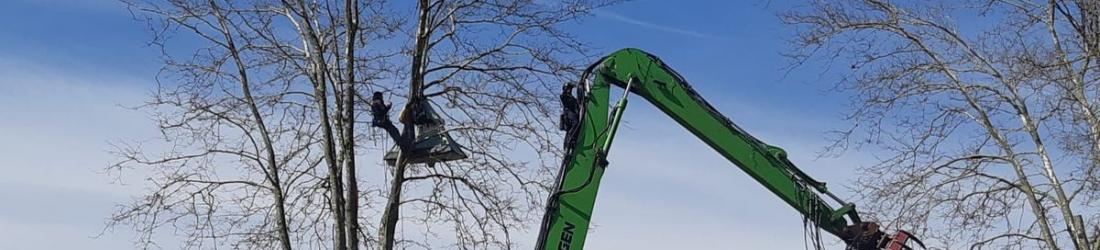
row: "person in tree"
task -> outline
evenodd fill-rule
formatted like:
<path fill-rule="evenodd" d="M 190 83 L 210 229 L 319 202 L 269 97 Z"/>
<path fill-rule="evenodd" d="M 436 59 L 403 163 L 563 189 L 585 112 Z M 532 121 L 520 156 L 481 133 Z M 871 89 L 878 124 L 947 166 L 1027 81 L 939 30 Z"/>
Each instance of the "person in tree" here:
<path fill-rule="evenodd" d="M 574 128 L 578 125 L 579 119 L 579 104 L 577 99 L 573 94 L 573 89 L 577 86 L 573 83 L 568 83 L 563 86 L 561 95 L 559 96 L 563 110 L 559 122 L 559 129 L 567 132 L 566 136 L 565 145 L 567 149 L 573 140 L 575 136 Z"/>
<path fill-rule="evenodd" d="M 382 92 L 375 91 L 373 94 L 370 105 L 372 118 L 372 126 L 382 128 L 396 141 L 401 142 L 397 138 L 401 138 L 400 133 L 390 120 L 388 114 L 393 105 L 384 101 Z"/>
<path fill-rule="evenodd" d="M 386 103 L 383 98 L 383 93 L 377 91 L 373 93 L 370 105 L 372 117 L 372 126 L 377 127 L 384 127 L 383 123 L 389 122 L 388 113 L 392 106 L 392 104 Z"/>

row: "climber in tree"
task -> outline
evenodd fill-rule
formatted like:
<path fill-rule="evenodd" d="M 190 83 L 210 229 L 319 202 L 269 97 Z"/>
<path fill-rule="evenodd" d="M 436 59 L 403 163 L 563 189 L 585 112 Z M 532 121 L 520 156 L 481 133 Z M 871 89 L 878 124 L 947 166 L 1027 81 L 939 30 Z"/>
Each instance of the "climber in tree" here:
<path fill-rule="evenodd" d="M 392 107 L 392 104 L 384 101 L 382 92 L 378 92 L 374 92 L 370 103 L 372 119 L 372 126 L 382 128 L 396 141 L 401 141 L 397 138 L 402 138 L 400 133 L 396 126 L 391 122 L 388 116 L 388 113 Z"/>

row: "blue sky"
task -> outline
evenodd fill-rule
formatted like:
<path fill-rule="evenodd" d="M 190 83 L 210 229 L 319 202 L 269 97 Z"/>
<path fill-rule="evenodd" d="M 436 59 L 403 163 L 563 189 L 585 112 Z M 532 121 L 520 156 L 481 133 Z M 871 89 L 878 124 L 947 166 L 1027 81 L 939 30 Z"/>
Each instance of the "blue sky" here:
<path fill-rule="evenodd" d="M 0 0 L 0 99 L 0 180 L 0 241 L 6 249 L 127 249 L 131 235 L 124 227 L 94 239 L 115 205 L 140 191 L 140 176 L 126 176 L 122 187 L 100 172 L 113 158 L 107 153 L 111 141 L 147 139 L 157 135 L 153 125 L 142 113 L 122 108 L 139 104 L 152 89 L 153 79 L 159 68 L 159 51 L 146 45 L 150 33 L 114 0 Z M 785 1 L 671 1 L 639 0 L 604 9 L 571 30 L 606 53 L 621 47 L 638 47 L 657 55 L 687 78 L 704 97 L 742 127 L 768 143 L 786 148 L 795 163 L 836 188 L 848 180 L 855 166 L 873 161 L 872 156 L 849 154 L 836 158 L 817 159 L 816 154 L 828 142 L 823 135 L 826 130 L 843 127 L 844 95 L 827 91 L 829 74 L 822 75 L 821 65 L 810 63 L 787 75 L 783 68 L 790 62 L 779 54 L 788 49 L 785 39 L 793 31 L 779 22 L 774 13 L 787 7 Z M 593 249 L 803 249 L 801 217 L 743 173 L 644 102 L 635 101 L 628 111 L 595 212 L 595 229 L 586 245 Z"/>

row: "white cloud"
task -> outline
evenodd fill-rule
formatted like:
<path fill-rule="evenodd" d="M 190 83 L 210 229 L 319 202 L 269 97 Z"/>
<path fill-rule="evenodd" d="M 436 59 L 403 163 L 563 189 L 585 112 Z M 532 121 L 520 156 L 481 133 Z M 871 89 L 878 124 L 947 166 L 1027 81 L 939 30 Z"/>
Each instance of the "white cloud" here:
<path fill-rule="evenodd" d="M 103 228 L 105 219 L 113 211 L 115 203 L 123 201 L 140 186 L 120 186 L 111 183 L 114 179 L 101 173 L 107 164 L 114 159 L 108 152 L 108 140 L 146 138 L 157 134 L 142 114 L 122 108 L 118 105 L 134 105 L 140 102 L 144 95 L 137 78 L 118 76 L 72 74 L 63 69 L 24 60 L 0 58 L 0 112 L 0 151 L 3 155 L 0 161 L 0 200 L 5 200 L 0 212 L 0 241 L 4 243 L 4 249 L 117 249 L 130 247 L 130 233 L 123 230 L 118 234 L 110 234 L 100 238 L 94 238 Z"/>

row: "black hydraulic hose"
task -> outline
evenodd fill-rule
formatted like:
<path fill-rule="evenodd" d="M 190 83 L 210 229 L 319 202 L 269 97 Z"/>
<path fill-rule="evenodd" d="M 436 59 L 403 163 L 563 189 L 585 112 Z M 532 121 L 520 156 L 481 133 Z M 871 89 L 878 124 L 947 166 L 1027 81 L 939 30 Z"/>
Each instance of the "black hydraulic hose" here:
<path fill-rule="evenodd" d="M 586 104 L 589 97 L 588 88 L 590 83 L 587 80 L 594 69 L 604 61 L 607 57 L 603 57 L 595 63 L 590 65 L 581 73 L 580 84 L 577 89 L 578 95 L 577 101 L 582 105 L 579 105 L 578 120 L 577 125 L 573 126 L 566 134 L 568 144 L 565 150 L 565 156 L 560 164 L 562 165 L 557 176 L 553 192 L 548 198 L 544 215 L 540 229 L 539 237 L 537 242 L 536 249 L 544 249 L 550 228 L 554 221 L 554 216 L 559 205 L 557 201 L 560 196 L 565 194 L 577 192 L 590 184 L 596 168 L 591 168 L 585 183 L 578 187 L 563 191 L 564 179 L 571 169 L 570 166 L 574 157 L 573 153 L 580 128 L 582 123 L 586 122 L 592 122 L 585 119 L 587 111 L 587 106 L 582 104 Z"/>

